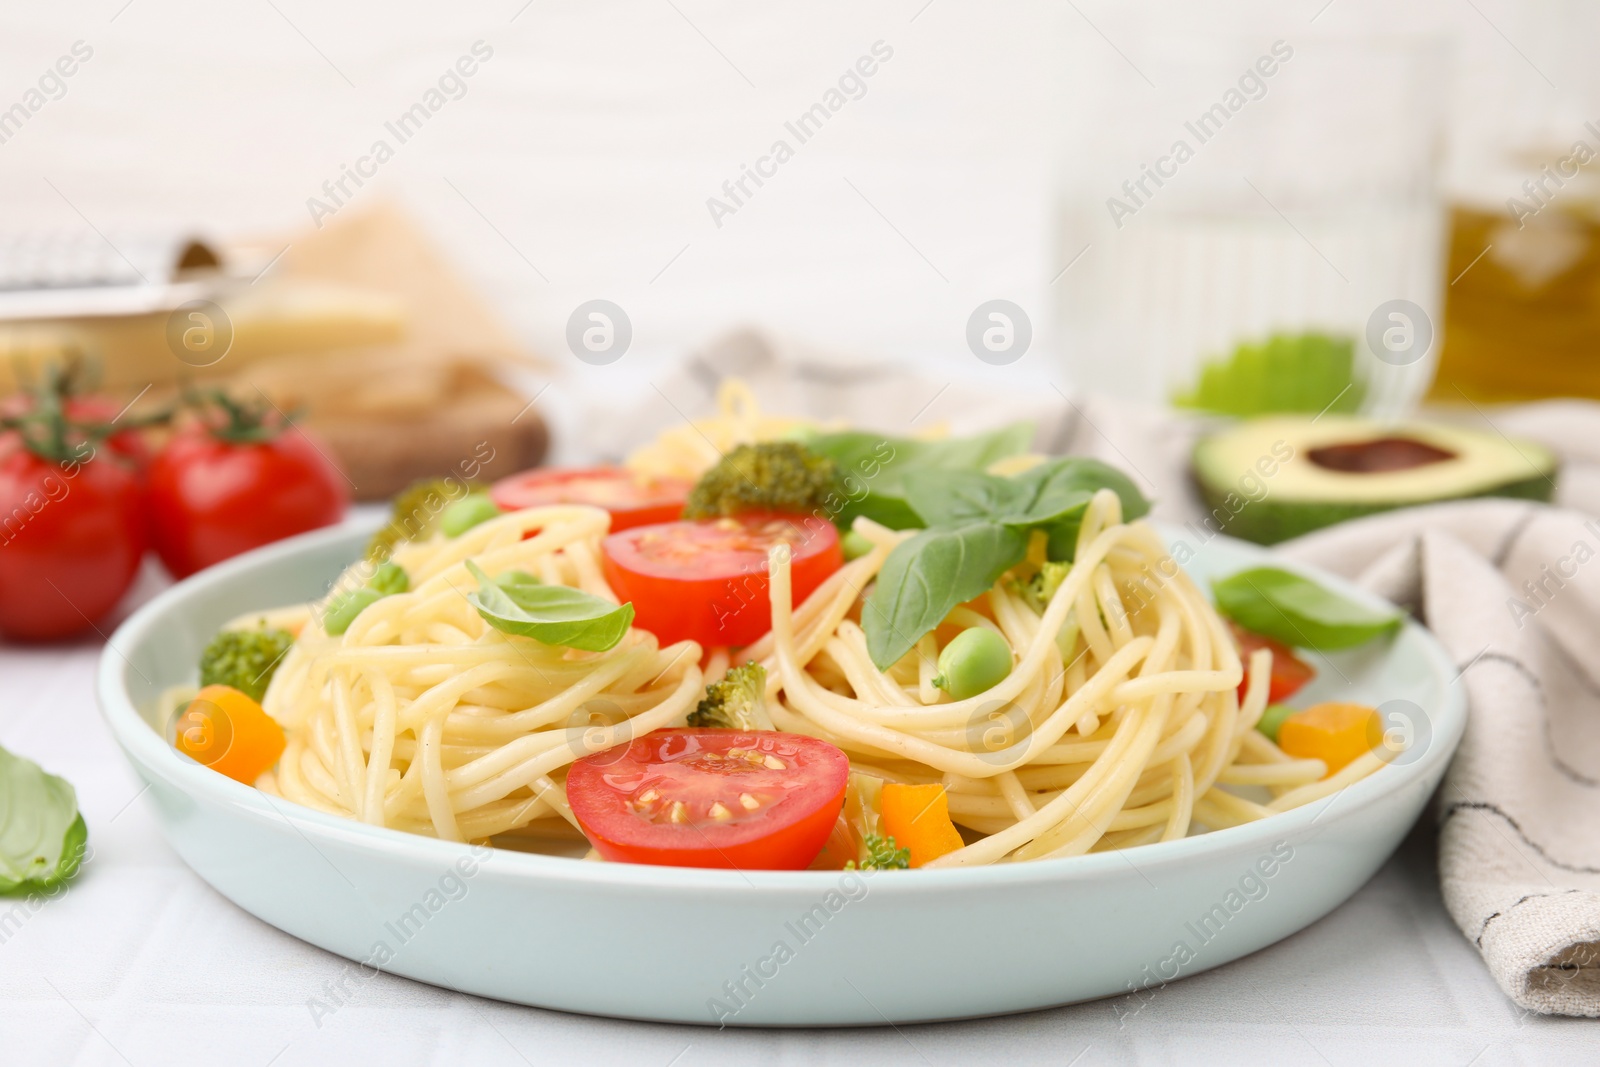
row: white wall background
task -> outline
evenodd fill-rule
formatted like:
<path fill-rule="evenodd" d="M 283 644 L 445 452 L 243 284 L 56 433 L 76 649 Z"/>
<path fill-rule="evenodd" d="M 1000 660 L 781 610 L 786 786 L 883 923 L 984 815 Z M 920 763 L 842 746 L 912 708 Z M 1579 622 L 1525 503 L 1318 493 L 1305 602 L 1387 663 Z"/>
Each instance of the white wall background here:
<path fill-rule="evenodd" d="M 230 235 L 308 225 L 307 201 L 480 38 L 495 55 L 358 196 L 399 195 L 530 344 L 560 354 L 566 316 L 580 301 L 605 296 L 630 311 L 639 352 L 671 354 L 736 324 L 756 323 L 834 346 L 921 361 L 970 362 L 962 331 L 975 304 L 1002 295 L 1033 311 L 1039 338 L 1023 369 L 1055 373 L 1051 311 L 1064 287 L 1097 270 L 1092 254 L 1052 285 L 1071 253 L 1055 235 L 1060 196 L 1108 130 L 1141 128 L 1164 73 L 1125 4 L 922 0 L 735 3 L 731 0 L 466 0 L 454 3 L 299 0 L 100 0 L 6 5 L 0 17 L 0 109 L 17 100 L 77 39 L 94 47 L 93 59 L 0 150 L 0 229 L 187 227 Z M 1444 96 L 1452 149 L 1447 181 L 1485 184 L 1485 158 L 1503 149 L 1508 129 L 1569 143 L 1593 106 L 1595 5 L 1569 0 L 1440 0 L 1402 5 L 1295 0 L 1241 16 L 1235 3 L 1143 7 L 1147 25 L 1238 26 L 1260 39 L 1444 30 L 1456 45 Z M 854 100 L 719 229 L 704 203 L 880 39 L 895 53 Z"/>

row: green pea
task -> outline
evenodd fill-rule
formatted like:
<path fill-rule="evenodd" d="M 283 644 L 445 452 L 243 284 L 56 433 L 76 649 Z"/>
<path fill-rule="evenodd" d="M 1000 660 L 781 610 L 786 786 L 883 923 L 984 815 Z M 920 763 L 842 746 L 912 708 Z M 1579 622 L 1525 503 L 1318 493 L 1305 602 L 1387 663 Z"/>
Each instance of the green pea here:
<path fill-rule="evenodd" d="M 1278 741 L 1280 729 L 1286 719 L 1296 713 L 1298 709 L 1282 704 L 1270 704 L 1264 711 L 1256 727 L 1264 735 L 1275 743 Z"/>
<path fill-rule="evenodd" d="M 847 562 L 869 554 L 875 546 L 871 540 L 852 529 L 845 532 L 841 540 L 842 555 Z"/>
<path fill-rule="evenodd" d="M 367 585 L 383 595 L 393 595 L 409 591 L 409 577 L 403 568 L 391 561 L 387 561 L 378 566 Z"/>
<path fill-rule="evenodd" d="M 500 510 L 485 493 L 472 493 L 446 507 L 440 516 L 439 525 L 442 532 L 449 538 L 457 537 L 474 527 L 501 514 Z"/>
<path fill-rule="evenodd" d="M 1013 657 L 1011 647 L 1001 635 L 985 627 L 979 626 L 965 629 L 946 645 L 939 656 L 938 665 L 939 673 L 933 680 L 933 685 L 948 692 L 955 699 L 966 699 L 988 690 L 1005 679 L 1013 670 Z"/>
<path fill-rule="evenodd" d="M 363 587 L 339 593 L 330 600 L 324 618 L 324 628 L 329 635 L 342 635 L 362 612 L 369 606 L 384 597 L 383 593 L 371 587 Z"/>

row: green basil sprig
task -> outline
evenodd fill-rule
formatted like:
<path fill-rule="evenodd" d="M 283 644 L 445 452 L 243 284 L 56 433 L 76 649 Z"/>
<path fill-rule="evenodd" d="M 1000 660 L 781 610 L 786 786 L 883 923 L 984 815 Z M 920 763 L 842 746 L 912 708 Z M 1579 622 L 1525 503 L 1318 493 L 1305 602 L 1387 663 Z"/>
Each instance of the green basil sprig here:
<path fill-rule="evenodd" d="M 48 891 L 70 878 L 77 871 L 86 851 L 87 829 L 78 808 L 74 789 L 67 781 L 43 771 L 37 764 L 0 748 L 0 894 Z"/>
<path fill-rule="evenodd" d="M 493 580 L 469 559 L 465 565 L 479 584 L 478 590 L 467 597 L 487 624 L 505 633 L 528 637 L 546 644 L 591 651 L 606 651 L 616 646 L 628 632 L 635 614 L 632 604 L 618 605 L 578 589 L 559 585 L 547 585 L 525 572 L 511 571 Z"/>
<path fill-rule="evenodd" d="M 1250 632 L 1271 638 L 1290 646 L 1324 652 L 1354 647 L 1399 628 L 1403 616 L 1397 611 L 1375 611 L 1334 592 L 1309 579 L 1279 568 L 1259 567 L 1243 571 L 1212 583 L 1219 612 Z"/>
<path fill-rule="evenodd" d="M 862 622 L 870 657 L 880 669 L 886 669 L 912 649 L 920 637 L 934 629 L 955 606 L 984 592 L 1007 570 L 1024 560 L 1031 532 L 1042 529 L 1049 537 L 1048 557 L 1054 560 L 1071 559 L 1084 512 L 1098 489 L 1110 488 L 1120 497 L 1125 520 L 1140 518 L 1149 511 L 1149 503 L 1127 476 L 1096 460 L 1064 457 L 1043 463 L 1015 477 L 1005 478 L 970 470 L 923 470 L 910 472 L 900 483 L 901 499 L 924 530 L 896 547 L 889 556 L 863 609 Z"/>
<path fill-rule="evenodd" d="M 863 515 L 891 529 L 913 529 L 927 524 L 907 500 L 906 481 L 920 471 L 980 471 L 998 461 L 1025 452 L 1034 435 L 1033 424 L 1022 422 L 979 436 L 928 441 L 886 437 L 877 434 L 854 431 L 805 435 L 802 442 L 810 451 L 834 460 L 844 481 L 845 497 L 832 521 L 847 531 L 856 516 Z"/>

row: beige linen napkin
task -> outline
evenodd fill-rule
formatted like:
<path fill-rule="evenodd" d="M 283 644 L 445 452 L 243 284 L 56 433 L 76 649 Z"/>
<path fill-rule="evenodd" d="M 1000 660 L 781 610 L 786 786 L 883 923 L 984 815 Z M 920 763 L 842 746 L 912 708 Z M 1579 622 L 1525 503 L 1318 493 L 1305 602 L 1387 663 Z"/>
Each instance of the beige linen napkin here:
<path fill-rule="evenodd" d="M 1283 546 L 1287 555 L 1345 574 L 1415 611 L 1449 651 L 1470 706 L 1467 731 L 1435 801 L 1440 830 L 1440 877 L 1446 908 L 1478 948 L 1499 985 L 1521 1007 L 1544 1013 L 1600 1016 L 1600 681 L 1600 522 L 1574 511 L 1510 501 L 1476 501 L 1397 512 L 1322 531 Z"/>

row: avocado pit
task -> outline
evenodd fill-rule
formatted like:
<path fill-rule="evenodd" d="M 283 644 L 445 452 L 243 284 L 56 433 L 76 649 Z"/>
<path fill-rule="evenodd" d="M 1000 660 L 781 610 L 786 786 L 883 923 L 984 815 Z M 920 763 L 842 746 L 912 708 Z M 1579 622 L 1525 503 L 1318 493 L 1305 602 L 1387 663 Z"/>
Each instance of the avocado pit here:
<path fill-rule="evenodd" d="M 1457 458 L 1457 454 L 1416 439 L 1402 436 L 1386 436 L 1364 441 L 1336 444 L 1310 449 L 1306 454 L 1311 463 L 1322 468 L 1343 473 L 1365 474 L 1410 470 Z"/>

